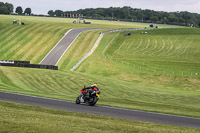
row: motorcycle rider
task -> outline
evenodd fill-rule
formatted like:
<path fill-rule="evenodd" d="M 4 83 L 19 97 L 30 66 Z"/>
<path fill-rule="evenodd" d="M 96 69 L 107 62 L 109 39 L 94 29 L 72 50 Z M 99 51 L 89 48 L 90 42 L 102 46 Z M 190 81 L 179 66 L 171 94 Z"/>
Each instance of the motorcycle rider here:
<path fill-rule="evenodd" d="M 86 97 L 84 96 L 89 96 L 90 95 L 92 91 L 99 91 L 99 88 L 96 86 L 99 84 L 95 83 L 94 84 L 90 86 L 85 88 L 85 86 L 82 90 L 81 88 L 81 93 L 82 93 L 84 98 Z M 91 89 L 91 90 L 90 91 L 90 89 Z"/>
<path fill-rule="evenodd" d="M 95 83 L 94 84 L 84 89 L 92 89 L 94 91 L 99 91 L 99 88 L 96 86 L 99 84 Z"/>

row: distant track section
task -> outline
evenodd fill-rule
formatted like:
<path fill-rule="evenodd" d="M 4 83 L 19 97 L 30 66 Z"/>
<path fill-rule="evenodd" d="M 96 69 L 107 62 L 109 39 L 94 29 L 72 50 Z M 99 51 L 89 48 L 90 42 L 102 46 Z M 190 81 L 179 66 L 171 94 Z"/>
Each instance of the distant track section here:
<path fill-rule="evenodd" d="M 76 28 L 74 29 L 70 29 L 65 35 L 54 47 L 45 57 L 40 63 L 40 64 L 45 65 L 56 65 L 59 61 L 70 46 L 73 42 L 79 35 L 81 32 L 89 30 L 97 30 L 102 28 Z"/>

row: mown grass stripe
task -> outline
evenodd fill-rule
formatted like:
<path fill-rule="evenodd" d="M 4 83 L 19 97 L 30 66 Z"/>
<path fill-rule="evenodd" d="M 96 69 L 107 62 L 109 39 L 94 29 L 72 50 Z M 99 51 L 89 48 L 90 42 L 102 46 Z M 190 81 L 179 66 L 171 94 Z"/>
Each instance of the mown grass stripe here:
<path fill-rule="evenodd" d="M 13 36 L 13 32 L 14 34 L 18 28 L 19 30 L 19 27 L 18 26 L 14 27 L 13 26 L 9 26 L 5 28 L 4 27 L 1 31 L 0 29 L 1 34 L 0 38 L 1 42 L 0 43 L 5 42 L 5 44 L 7 40 L 8 42 L 8 38 L 9 39 Z"/>
<path fill-rule="evenodd" d="M 158 44 L 158 42 L 160 42 L 159 38 L 158 40 L 151 40 L 152 42 L 151 44 L 151 48 L 147 49 L 143 54 L 144 55 L 151 55 L 152 52 L 153 54 L 153 51 L 157 48 Z"/>
<path fill-rule="evenodd" d="M 38 49 L 34 52 L 39 54 L 37 54 L 38 56 L 33 55 L 31 61 L 39 64 L 42 59 L 43 59 L 50 49 L 52 49 L 52 48 L 55 44 L 60 38 L 60 35 L 59 34 L 55 34 L 55 36 L 53 37 L 49 36 L 48 38 L 45 38 L 45 42 L 43 43 L 42 47 L 38 45 Z"/>
<path fill-rule="evenodd" d="M 27 49 L 29 52 L 30 53 L 24 54 L 24 57 L 23 55 L 22 59 L 27 60 L 32 60 L 33 57 L 37 58 L 35 57 L 42 56 L 40 55 L 39 55 L 39 51 L 41 48 L 41 46 L 46 46 L 44 45 L 48 42 L 45 41 L 51 38 L 53 38 L 47 33 L 39 33 L 38 36 L 38 38 L 35 38 L 34 41 L 30 42 L 26 47 L 27 48 L 23 48 L 23 52 L 26 52 Z M 52 27 L 48 26 L 45 27 L 49 27 L 45 29 L 49 29 L 50 30 L 53 26 Z M 42 30 L 43 29 L 38 29 L 38 31 Z M 38 53 L 37 55 L 34 53 Z M 33 44 L 35 45 L 30 45 Z M 44 26 L 43 28 L 45 28 Z M 49 47 L 48 49 L 50 49 Z"/>
<path fill-rule="evenodd" d="M 27 59 L 24 59 L 28 56 L 26 55 L 29 54 L 32 48 L 34 48 L 36 44 L 35 43 L 39 41 L 40 38 L 43 38 L 41 37 L 42 35 L 41 29 L 43 27 L 39 25 L 40 26 L 36 27 L 34 31 L 32 31 L 32 32 L 29 36 L 30 39 L 29 42 L 25 43 L 27 44 L 22 45 L 19 47 L 19 51 L 17 51 L 15 56 L 19 58 L 19 56 L 22 60 L 26 60 Z M 36 34 L 34 33 L 38 34 L 38 36 L 34 38 L 33 37 L 32 35 Z M 49 25 L 45 26 L 45 27 L 49 27 L 47 26 Z M 24 58 L 24 56 L 26 56 L 25 58 Z M 27 52 L 28 50 L 29 52 Z"/>
<path fill-rule="evenodd" d="M 41 90 L 40 84 L 39 86 L 36 82 L 35 84 L 33 80 L 32 82 L 32 75 L 28 73 L 23 73 L 25 72 L 21 73 L 20 71 L 20 75 L 21 81 L 23 81 L 26 86 L 30 89 L 29 91 L 39 92 L 40 93 L 45 91 L 42 89 Z"/>
<path fill-rule="evenodd" d="M 4 57 L 10 56 L 9 55 L 9 50 L 16 49 L 14 48 L 18 45 L 16 45 L 19 39 L 20 41 L 24 36 L 24 34 L 19 34 L 25 29 L 21 29 L 19 30 L 13 35 L 14 39 L 12 39 L 12 40 L 8 45 L 7 43 L 5 47 L 1 49 L 1 52 L 4 53 Z M 34 27 L 30 27 L 25 31 L 29 32 L 34 29 L 36 29 Z M 11 48 L 12 45 L 16 46 Z M 12 53 L 11 51 L 10 53 Z"/>

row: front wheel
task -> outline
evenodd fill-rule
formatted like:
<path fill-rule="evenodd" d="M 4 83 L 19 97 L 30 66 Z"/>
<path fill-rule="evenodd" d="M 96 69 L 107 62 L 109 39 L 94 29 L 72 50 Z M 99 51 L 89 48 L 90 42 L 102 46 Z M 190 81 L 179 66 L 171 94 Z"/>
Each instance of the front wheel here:
<path fill-rule="evenodd" d="M 89 104 L 90 106 L 94 106 L 95 105 L 97 101 L 97 97 L 95 96 L 91 98 Z"/>
<path fill-rule="evenodd" d="M 80 104 L 80 100 L 79 97 L 77 97 L 76 102 L 76 104 Z"/>

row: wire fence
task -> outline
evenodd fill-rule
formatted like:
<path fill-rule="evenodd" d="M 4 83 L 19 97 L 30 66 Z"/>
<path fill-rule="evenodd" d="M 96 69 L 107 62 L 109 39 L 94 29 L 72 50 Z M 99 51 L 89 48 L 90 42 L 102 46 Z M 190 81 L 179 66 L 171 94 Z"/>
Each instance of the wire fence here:
<path fill-rule="evenodd" d="M 126 29 L 119 29 L 113 30 L 102 32 L 100 33 L 106 34 L 104 33 L 109 33 L 123 31 L 136 31 L 140 30 L 138 31 L 145 30 L 149 30 L 151 29 L 143 28 L 144 29 L 138 28 L 130 28 Z"/>
<path fill-rule="evenodd" d="M 169 75 L 174 76 L 189 77 L 193 77 L 200 78 L 200 71 L 180 71 L 176 69 L 163 69 L 158 65 L 152 66 L 154 65 L 144 64 L 146 63 L 140 64 L 132 63 L 117 59 L 107 58 L 108 60 L 113 61 L 119 64 L 126 65 L 126 66 L 131 68 L 132 70 L 133 71 L 137 73 L 141 73 L 152 74 L 152 73 L 156 75 Z"/>

